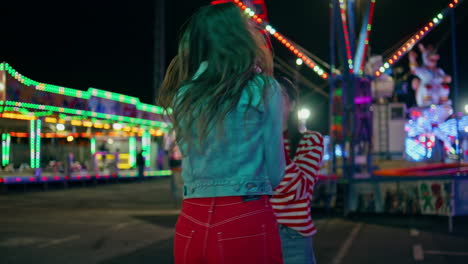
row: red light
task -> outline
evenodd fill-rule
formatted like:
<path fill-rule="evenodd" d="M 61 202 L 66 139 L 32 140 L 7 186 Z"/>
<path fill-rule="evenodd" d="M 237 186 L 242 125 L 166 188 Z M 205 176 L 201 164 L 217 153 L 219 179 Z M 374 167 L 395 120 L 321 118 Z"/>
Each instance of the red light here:
<path fill-rule="evenodd" d="M 288 48 L 292 45 L 288 42 L 286 44 L 287 49 Z"/>
<path fill-rule="evenodd" d="M 394 61 L 391 59 L 390 58 L 388 62 L 391 64 L 393 64 Z"/>
<path fill-rule="evenodd" d="M 77 180 L 81 179 L 81 176 L 77 175 L 79 176 L 76 176 L 76 179 L 79 179 Z"/>
<path fill-rule="evenodd" d="M 422 31 L 419 32 L 421 36 L 424 35 L 424 31 L 420 30 Z"/>
<path fill-rule="evenodd" d="M 430 29 L 426 26 L 425 28 L 424 26 L 424 30 L 427 31 Z"/>
<path fill-rule="evenodd" d="M 20 182 L 22 180 L 19 178 L 14 179 L 17 181 L 15 182 Z"/>
<path fill-rule="evenodd" d="M 402 48 L 403 52 L 406 52 L 407 51 L 406 47 L 404 47 Z"/>
<path fill-rule="evenodd" d="M 30 177 L 29 180 L 31 182 L 35 181 L 35 178 L 34 177 Z"/>
<path fill-rule="evenodd" d="M 283 40 L 283 37 L 282 36 L 278 36 L 278 40 L 281 41 Z"/>
<path fill-rule="evenodd" d="M 328 76 L 325 72 L 323 75 L 322 73 L 322 78 L 325 79 L 329 78 L 328 77 Z"/>
<path fill-rule="evenodd" d="M 69 180 L 71 178 L 69 176 L 65 176 L 65 180 Z"/>
<path fill-rule="evenodd" d="M 459 1 L 458 0 L 454 0 L 454 2 L 456 5 Z"/>
<path fill-rule="evenodd" d="M 279 34 L 280 33 L 275 32 L 273 36 L 276 38 L 278 38 Z"/>
<path fill-rule="evenodd" d="M 256 20 L 258 17 L 257 15 L 253 15 L 252 18 Z"/>
<path fill-rule="evenodd" d="M 408 49 L 410 47 L 410 43 L 407 43 L 406 46 Z"/>
<path fill-rule="evenodd" d="M 449 5 L 450 8 L 453 8 L 454 6 L 451 2 Z"/>
<path fill-rule="evenodd" d="M 291 45 L 289 48 L 292 52 L 294 50 L 294 46 Z"/>
<path fill-rule="evenodd" d="M 398 56 L 396 55 L 394 55 L 393 58 L 395 60 L 397 60 Z"/>
<path fill-rule="evenodd" d="M 298 57 L 302 59 L 303 55 L 300 51 L 297 55 Z"/>
<path fill-rule="evenodd" d="M 382 75 L 381 74 L 380 71 L 376 71 L 375 75 L 378 76 Z"/>
<path fill-rule="evenodd" d="M 98 175 L 96 175 L 96 179 L 100 178 L 100 176 Z"/>
<path fill-rule="evenodd" d="M 55 175 L 54 180 L 59 180 L 59 178 L 60 177 L 56 176 Z"/>
<path fill-rule="evenodd" d="M 283 43 L 281 44 L 285 44 L 287 42 L 284 38 L 281 42 Z"/>
<path fill-rule="evenodd" d="M 401 56 L 402 54 L 401 50 L 400 52 L 399 50 L 397 53 L 398 56 Z"/>
<path fill-rule="evenodd" d="M 234 3 L 239 3 L 239 0 L 234 0 Z"/>
<path fill-rule="evenodd" d="M 415 39 L 411 39 L 410 43 L 411 41 L 411 44 L 413 44 L 415 43 Z"/>
<path fill-rule="evenodd" d="M 421 36 L 417 35 L 414 37 L 418 40 L 421 38 L 419 37 Z"/>
<path fill-rule="evenodd" d="M 84 178 L 89 179 L 92 177 L 89 175 L 88 175 Z"/>
<path fill-rule="evenodd" d="M 306 64 L 310 64 L 311 62 L 310 58 L 309 60 L 308 58 L 306 61 Z"/>
<path fill-rule="evenodd" d="M 243 10 L 245 10 L 247 7 L 244 5 L 242 5 L 241 8 Z"/>
<path fill-rule="evenodd" d="M 297 55 L 298 54 L 298 50 L 296 48 L 295 50 L 294 48 L 293 53 Z"/>
<path fill-rule="evenodd" d="M 431 22 L 429 22 L 429 26 L 432 27 L 435 25 Z"/>
<path fill-rule="evenodd" d="M 258 24 L 260 24 L 264 21 L 260 18 L 259 18 L 256 20 Z"/>
<path fill-rule="evenodd" d="M 47 181 L 47 177 L 42 177 L 42 179 L 41 177 L 42 181 Z"/>

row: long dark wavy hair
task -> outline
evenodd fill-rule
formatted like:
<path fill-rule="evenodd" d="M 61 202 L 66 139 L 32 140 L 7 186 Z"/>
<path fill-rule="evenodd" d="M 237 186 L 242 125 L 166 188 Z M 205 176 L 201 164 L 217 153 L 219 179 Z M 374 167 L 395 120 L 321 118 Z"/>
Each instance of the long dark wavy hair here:
<path fill-rule="evenodd" d="M 159 92 L 158 104 L 167 109 L 172 108 L 171 118 L 179 142 L 197 139 L 201 144 L 215 124 L 222 128 L 222 123 L 226 115 L 235 108 L 248 81 L 260 79 L 252 77 L 258 75 L 262 81 L 261 88 L 263 96 L 273 71 L 273 62 L 271 52 L 266 45 L 266 41 L 255 26 L 241 10 L 233 3 L 220 4 L 202 7 L 189 20 L 179 42 L 178 53 L 170 64 Z M 194 76 L 203 61 L 208 65 L 204 72 L 195 79 Z M 195 139 L 192 132 L 196 131 Z"/>

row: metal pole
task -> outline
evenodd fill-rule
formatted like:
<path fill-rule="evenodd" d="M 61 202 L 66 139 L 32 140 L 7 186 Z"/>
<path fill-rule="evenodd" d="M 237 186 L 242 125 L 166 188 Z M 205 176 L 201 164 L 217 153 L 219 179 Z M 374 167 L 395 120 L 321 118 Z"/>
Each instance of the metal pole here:
<path fill-rule="evenodd" d="M 458 69 L 457 56 L 456 33 L 456 28 L 455 11 L 453 8 L 451 11 L 451 29 L 452 51 L 453 75 L 453 89 L 454 93 L 452 99 L 453 97 L 453 108 L 455 113 L 457 134 L 456 143 L 456 152 L 458 163 L 458 167 L 460 170 L 461 162 L 460 143 L 459 138 L 460 140 L 459 117 L 457 111 L 458 103 L 457 105 L 458 95 Z M 455 203 L 454 198 L 455 186 L 455 180 L 453 177 L 452 182 L 451 207 L 451 211 L 449 214 L 449 232 L 453 232 L 453 219 L 455 212 Z"/>
<path fill-rule="evenodd" d="M 336 5 L 334 0 L 330 2 L 330 60 L 330 73 L 329 84 L 330 88 L 329 97 L 329 125 L 330 129 L 329 144 L 330 157 L 329 161 L 331 164 L 331 168 L 328 173 L 326 189 L 326 210 L 329 214 L 331 207 L 331 200 L 332 196 L 331 183 L 330 175 L 336 175 L 336 165 L 335 144 L 336 140 L 333 135 L 332 127 L 334 123 L 333 102 L 334 98 L 335 86 L 335 48 L 335 21 L 334 17 Z"/>
<path fill-rule="evenodd" d="M 154 57 L 153 88 L 153 96 L 154 100 L 157 100 L 159 87 L 164 77 L 165 69 L 165 21 L 165 0 L 155 0 L 155 16 L 154 39 Z"/>
<path fill-rule="evenodd" d="M 453 108 L 455 113 L 457 133 L 456 146 L 456 153 L 458 157 L 458 163 L 460 164 L 461 160 L 460 149 L 459 138 L 460 140 L 459 117 L 457 111 L 458 105 L 457 101 L 459 96 L 458 69 L 457 56 L 456 33 L 456 29 L 455 10 L 451 8 L 451 32 L 452 52 L 453 74 L 453 100 Z"/>

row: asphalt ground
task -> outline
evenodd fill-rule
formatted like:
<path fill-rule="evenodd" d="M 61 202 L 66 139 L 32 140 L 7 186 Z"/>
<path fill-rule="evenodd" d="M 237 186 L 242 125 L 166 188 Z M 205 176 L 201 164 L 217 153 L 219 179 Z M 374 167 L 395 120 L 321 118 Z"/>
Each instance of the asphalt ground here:
<path fill-rule="evenodd" d="M 44 192 L 39 188 L 26 191 L 15 190 L 0 194 L 0 264 L 8 264 L 45 263 L 43 264 L 84 263 L 120 264 L 127 263 L 172 263 L 172 243 L 174 227 L 179 211 L 171 197 L 168 177 L 141 182 L 120 183 L 83 186 L 79 185 L 66 189 L 53 187 Z M 448 222 L 446 217 L 376 215 L 352 215 L 345 217 L 336 211 L 327 214 L 319 209 L 312 209 L 318 230 L 314 240 L 314 247 L 317 263 L 345 264 L 350 263 L 396 263 L 400 264 L 409 263 L 468 263 L 468 217 L 455 217 L 453 232 L 448 232 Z"/>

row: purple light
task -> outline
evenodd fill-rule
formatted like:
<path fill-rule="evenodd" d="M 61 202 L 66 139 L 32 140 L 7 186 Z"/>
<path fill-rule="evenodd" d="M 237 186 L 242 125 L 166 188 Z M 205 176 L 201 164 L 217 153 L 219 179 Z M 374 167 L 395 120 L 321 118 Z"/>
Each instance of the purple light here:
<path fill-rule="evenodd" d="M 372 97 L 366 96 L 362 96 L 358 97 L 355 97 L 354 101 L 356 105 L 357 104 L 362 104 L 371 103 L 372 101 Z"/>

